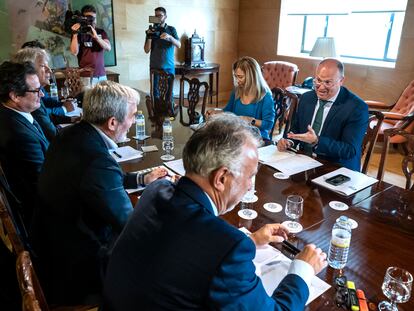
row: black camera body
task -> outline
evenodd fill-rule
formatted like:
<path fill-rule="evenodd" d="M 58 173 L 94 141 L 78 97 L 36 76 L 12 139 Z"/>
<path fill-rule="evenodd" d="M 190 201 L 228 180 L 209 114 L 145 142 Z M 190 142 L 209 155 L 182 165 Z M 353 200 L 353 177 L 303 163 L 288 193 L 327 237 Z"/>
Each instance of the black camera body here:
<path fill-rule="evenodd" d="M 159 17 L 155 16 L 149 16 L 149 23 L 152 23 L 152 25 L 150 25 L 148 30 L 147 33 L 147 37 L 151 39 L 158 39 L 162 33 L 163 32 L 163 28 L 161 26 L 161 20 Z"/>
<path fill-rule="evenodd" d="M 80 11 L 76 10 L 75 12 L 68 10 L 66 13 L 65 17 L 65 21 L 64 23 L 65 29 L 68 33 L 72 33 L 73 32 L 71 28 L 74 24 L 79 23 L 80 27 L 77 32 L 80 33 L 86 33 L 90 32 L 90 27 L 88 26 L 92 26 L 94 21 L 94 17 L 90 16 L 83 16 Z"/>

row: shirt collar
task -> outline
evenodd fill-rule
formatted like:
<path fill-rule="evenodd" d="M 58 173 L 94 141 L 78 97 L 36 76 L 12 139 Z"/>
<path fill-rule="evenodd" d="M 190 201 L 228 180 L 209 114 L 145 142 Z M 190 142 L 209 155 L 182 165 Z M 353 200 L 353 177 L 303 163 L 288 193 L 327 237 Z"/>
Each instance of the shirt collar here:
<path fill-rule="evenodd" d="M 25 112 L 20 111 L 5 105 L 3 106 L 5 107 L 16 112 L 21 115 L 26 119 L 32 124 L 33 124 L 34 120 L 33 115 L 32 117 L 31 113 Z"/>
<path fill-rule="evenodd" d="M 216 206 L 213 201 L 210 197 L 206 192 L 204 192 L 209 200 L 213 210 L 214 215 L 217 216 L 218 216 L 218 211 Z"/>
<path fill-rule="evenodd" d="M 333 104 L 336 100 L 339 94 L 340 90 L 340 87 L 338 91 L 332 98 L 331 96 L 331 98 L 326 101 L 328 101 L 327 105 L 329 105 Z M 318 99 L 319 101 L 319 98 Z"/>
<path fill-rule="evenodd" d="M 109 150 L 113 150 L 118 148 L 118 145 L 108 136 L 103 132 L 100 128 L 93 124 L 91 124 L 97 131 L 100 135 L 104 141 L 108 149 Z"/>

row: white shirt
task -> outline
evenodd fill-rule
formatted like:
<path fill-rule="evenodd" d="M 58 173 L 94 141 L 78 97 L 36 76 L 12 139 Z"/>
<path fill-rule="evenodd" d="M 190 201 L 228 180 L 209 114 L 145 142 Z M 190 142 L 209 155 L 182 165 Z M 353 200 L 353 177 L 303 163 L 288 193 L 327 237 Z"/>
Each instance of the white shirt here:
<path fill-rule="evenodd" d="M 100 135 L 104 141 L 109 151 L 112 151 L 118 148 L 118 145 L 108 136 L 98 127 L 93 124 L 91 124 L 97 131 Z"/>
<path fill-rule="evenodd" d="M 331 98 L 327 101 L 329 102 L 325 104 L 323 114 L 322 121 L 319 134 L 318 132 L 314 134 L 319 135 L 322 130 L 324 123 L 329 112 L 332 106 L 339 94 L 340 88 L 337 93 Z M 314 113 L 312 119 L 311 125 L 313 126 L 314 121 L 318 110 L 320 105 L 320 103 L 319 98 L 317 104 L 315 107 Z"/>
<path fill-rule="evenodd" d="M 309 289 L 311 286 L 311 282 L 315 274 L 313 267 L 308 263 L 302 260 L 298 259 L 294 259 L 291 264 L 288 271 L 288 274 L 295 274 L 304 280 L 308 287 Z M 208 198 L 211 204 L 215 216 L 218 216 L 217 208 L 212 200 L 206 192 L 204 192 Z"/>
<path fill-rule="evenodd" d="M 18 113 L 24 117 L 26 119 L 27 119 L 32 125 L 34 121 L 33 115 L 32 117 L 31 113 L 19 111 L 15 109 L 5 105 L 3 106 Z"/>

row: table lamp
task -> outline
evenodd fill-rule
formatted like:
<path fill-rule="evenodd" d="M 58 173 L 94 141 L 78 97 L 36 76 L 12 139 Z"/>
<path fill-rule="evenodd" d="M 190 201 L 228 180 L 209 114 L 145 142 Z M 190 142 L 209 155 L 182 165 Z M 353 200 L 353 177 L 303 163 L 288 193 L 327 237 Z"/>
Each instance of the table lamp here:
<path fill-rule="evenodd" d="M 321 57 L 325 58 L 330 57 L 336 57 L 336 55 L 335 42 L 333 37 L 318 37 L 309 55 L 315 57 Z"/>

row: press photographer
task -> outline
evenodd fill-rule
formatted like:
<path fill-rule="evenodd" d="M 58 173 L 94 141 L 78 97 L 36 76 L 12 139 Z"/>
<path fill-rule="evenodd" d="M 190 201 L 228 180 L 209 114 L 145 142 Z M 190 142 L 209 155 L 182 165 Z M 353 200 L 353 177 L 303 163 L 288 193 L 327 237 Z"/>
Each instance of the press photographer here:
<path fill-rule="evenodd" d="M 111 51 L 111 45 L 105 30 L 96 27 L 96 10 L 94 6 L 90 5 L 85 5 L 81 10 L 81 16 L 75 14 L 71 17 L 70 21 L 72 24 L 70 28 L 72 35 L 70 47 L 71 53 L 78 57 L 78 63 L 80 68 L 91 68 L 94 70 L 92 84 L 96 84 L 98 82 L 106 79 L 106 74 L 104 64 L 104 51 Z M 64 24 L 68 24 L 66 20 Z"/>
<path fill-rule="evenodd" d="M 167 25 L 165 21 L 167 17 L 166 9 L 162 7 L 155 8 L 155 16 L 150 17 L 150 23 L 153 23 L 146 32 L 146 37 L 144 47 L 145 54 L 150 52 L 150 69 L 161 69 L 171 74 L 175 74 L 174 53 L 174 46 L 180 49 L 181 45 L 176 30 L 173 26 Z M 154 97 L 159 97 L 158 88 L 158 76 L 155 74 L 153 83 L 154 87 Z"/>

